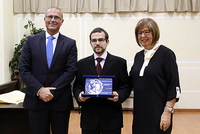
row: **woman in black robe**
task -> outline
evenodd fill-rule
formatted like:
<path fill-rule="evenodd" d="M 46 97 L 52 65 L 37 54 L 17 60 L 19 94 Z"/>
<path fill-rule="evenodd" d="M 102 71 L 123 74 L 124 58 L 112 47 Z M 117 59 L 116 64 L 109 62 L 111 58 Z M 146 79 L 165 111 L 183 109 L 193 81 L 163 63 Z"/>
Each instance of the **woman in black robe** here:
<path fill-rule="evenodd" d="M 135 30 L 135 34 L 136 40 L 139 46 L 145 48 L 136 54 L 134 59 L 134 63 L 131 69 L 130 73 L 131 81 L 133 86 L 134 94 L 134 114 L 132 134 L 170 134 L 172 129 L 172 118 L 174 109 L 173 108 L 176 102 L 179 100 L 180 92 L 179 78 L 178 69 L 174 52 L 168 48 L 158 42 L 160 35 L 159 28 L 157 24 L 153 19 L 149 18 L 142 18 L 137 24 Z"/>

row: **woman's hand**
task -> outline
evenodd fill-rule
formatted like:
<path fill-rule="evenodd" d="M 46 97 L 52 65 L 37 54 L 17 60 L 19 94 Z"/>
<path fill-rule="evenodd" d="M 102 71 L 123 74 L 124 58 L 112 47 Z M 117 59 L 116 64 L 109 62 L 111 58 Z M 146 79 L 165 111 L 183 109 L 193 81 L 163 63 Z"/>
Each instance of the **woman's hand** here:
<path fill-rule="evenodd" d="M 169 127 L 171 123 L 171 112 L 165 109 L 162 114 L 161 116 L 160 127 L 161 130 L 166 131 Z"/>

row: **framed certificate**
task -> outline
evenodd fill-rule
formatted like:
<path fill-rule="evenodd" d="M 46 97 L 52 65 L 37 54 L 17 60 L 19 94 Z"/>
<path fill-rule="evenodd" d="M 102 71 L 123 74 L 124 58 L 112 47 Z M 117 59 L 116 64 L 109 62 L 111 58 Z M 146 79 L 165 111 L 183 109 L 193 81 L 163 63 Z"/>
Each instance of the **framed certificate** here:
<path fill-rule="evenodd" d="M 84 97 L 99 97 L 108 98 L 112 98 L 115 96 L 112 93 L 113 89 L 113 85 L 114 77 L 116 76 L 112 75 L 83 75 L 85 87 L 84 92 L 85 93 L 81 95 Z"/>

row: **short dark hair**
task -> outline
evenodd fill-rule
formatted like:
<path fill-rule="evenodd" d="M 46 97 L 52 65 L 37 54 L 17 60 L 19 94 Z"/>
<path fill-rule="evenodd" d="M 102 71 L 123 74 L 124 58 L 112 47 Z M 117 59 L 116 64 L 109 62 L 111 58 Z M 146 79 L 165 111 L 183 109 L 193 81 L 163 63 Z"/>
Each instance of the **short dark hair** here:
<path fill-rule="evenodd" d="M 159 39 L 160 37 L 160 33 L 159 28 L 157 24 L 153 19 L 149 18 L 144 18 L 140 20 L 139 21 L 136 26 L 135 29 L 135 33 L 136 41 L 139 46 L 141 46 L 138 39 L 138 31 L 144 27 L 145 26 L 147 26 L 151 31 L 153 36 L 152 45 L 155 45 Z"/>
<path fill-rule="evenodd" d="M 91 36 L 93 33 L 100 32 L 98 33 L 104 32 L 106 41 L 106 43 L 109 38 L 109 37 L 108 33 L 103 29 L 104 28 L 98 27 L 94 29 L 92 29 L 94 30 L 90 33 L 89 38 L 91 41 Z"/>

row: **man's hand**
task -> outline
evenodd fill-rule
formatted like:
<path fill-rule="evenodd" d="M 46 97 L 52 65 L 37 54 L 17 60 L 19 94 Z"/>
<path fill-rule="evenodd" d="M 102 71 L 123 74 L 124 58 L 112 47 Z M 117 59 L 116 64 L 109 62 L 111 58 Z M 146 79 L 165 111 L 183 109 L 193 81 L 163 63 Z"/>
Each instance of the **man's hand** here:
<path fill-rule="evenodd" d="M 44 88 L 40 89 L 39 94 L 39 98 L 45 102 L 47 102 L 53 99 L 53 97 L 54 97 L 50 91 L 50 90 L 54 90 L 57 88 L 51 87 L 42 87 Z"/>
<path fill-rule="evenodd" d="M 108 98 L 106 99 L 110 100 L 114 102 L 117 102 L 119 100 L 119 96 L 117 92 L 115 91 L 113 91 L 114 98 Z"/>
<path fill-rule="evenodd" d="M 91 97 L 83 97 L 80 95 L 85 93 L 82 91 L 79 95 L 79 100 L 83 102 L 84 102 L 88 99 Z"/>

